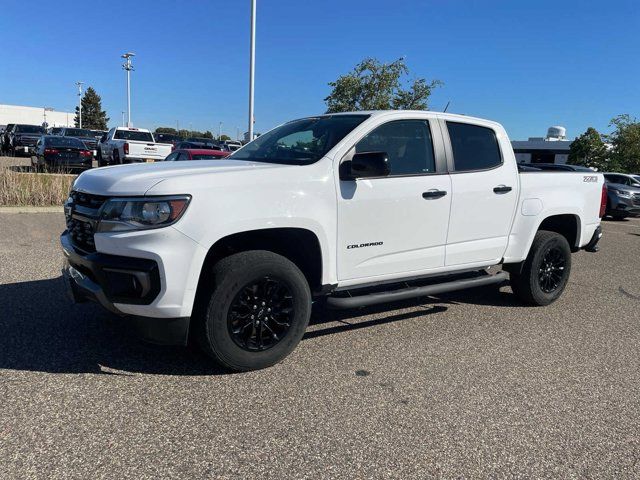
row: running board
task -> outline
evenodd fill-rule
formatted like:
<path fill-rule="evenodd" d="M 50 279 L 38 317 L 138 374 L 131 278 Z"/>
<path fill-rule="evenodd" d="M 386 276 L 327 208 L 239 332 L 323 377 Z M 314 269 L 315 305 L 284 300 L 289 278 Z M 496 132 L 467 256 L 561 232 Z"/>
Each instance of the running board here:
<path fill-rule="evenodd" d="M 501 271 L 495 274 L 434 284 L 416 287 L 408 287 L 395 290 L 364 294 L 357 296 L 336 297 L 332 296 L 327 298 L 327 307 L 338 309 L 344 309 L 361 307 L 404 300 L 418 297 L 435 295 L 460 290 L 477 287 L 500 284 L 508 280 L 509 276 L 506 272 Z"/>

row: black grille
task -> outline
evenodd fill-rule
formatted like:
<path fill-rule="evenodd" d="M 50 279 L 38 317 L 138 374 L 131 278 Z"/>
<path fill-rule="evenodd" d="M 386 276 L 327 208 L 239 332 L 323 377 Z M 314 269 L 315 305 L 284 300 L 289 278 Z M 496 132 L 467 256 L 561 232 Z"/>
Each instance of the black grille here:
<path fill-rule="evenodd" d="M 66 225 L 74 245 L 86 252 L 95 252 L 94 234 L 99 215 L 99 210 L 105 201 L 107 197 L 72 191 L 70 194 L 70 201 L 68 201 L 65 209 Z"/>
<path fill-rule="evenodd" d="M 635 193 L 637 194 L 633 194 L 633 203 L 636 205 L 640 205 L 640 193 Z"/>
<path fill-rule="evenodd" d="M 94 233 L 93 223 L 88 221 L 83 221 L 67 216 L 66 226 L 71 236 L 74 245 L 87 252 L 95 252 Z"/>

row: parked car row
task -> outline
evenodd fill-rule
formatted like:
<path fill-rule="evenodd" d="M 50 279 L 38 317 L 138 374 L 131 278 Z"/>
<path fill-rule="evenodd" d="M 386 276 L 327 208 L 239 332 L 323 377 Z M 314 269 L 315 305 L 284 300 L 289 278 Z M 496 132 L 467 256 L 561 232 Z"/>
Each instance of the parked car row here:
<path fill-rule="evenodd" d="M 158 143 L 171 144 L 174 150 L 179 149 L 210 149 L 231 152 L 235 151 L 242 147 L 242 142 L 231 140 L 217 141 L 210 138 L 202 137 L 191 137 L 184 139 L 177 135 L 171 134 L 159 133 L 154 135 Z"/>
<path fill-rule="evenodd" d="M 3 155 L 20 156 L 30 156 L 30 149 L 34 147 L 37 141 L 45 132 L 44 128 L 36 125 L 18 124 L 8 124 L 3 133 L 1 140 L 1 149 Z"/>

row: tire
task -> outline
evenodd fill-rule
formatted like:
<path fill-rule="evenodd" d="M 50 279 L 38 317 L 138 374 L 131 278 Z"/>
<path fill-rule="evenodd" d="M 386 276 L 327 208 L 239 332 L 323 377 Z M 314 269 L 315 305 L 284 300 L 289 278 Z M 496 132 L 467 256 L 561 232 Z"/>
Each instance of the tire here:
<path fill-rule="evenodd" d="M 616 214 L 611 214 L 611 218 L 615 221 L 619 221 L 624 220 L 628 216 L 627 214 L 623 214 L 615 213 Z"/>
<path fill-rule="evenodd" d="M 202 292 L 202 307 L 195 310 L 202 312 L 195 315 L 196 338 L 204 352 L 225 368 L 235 371 L 247 371 L 265 368 L 280 362 L 294 350 L 304 334 L 310 318 L 312 299 L 308 283 L 304 275 L 296 265 L 284 257 L 268 251 L 253 250 L 235 254 L 221 260 L 214 266 L 210 283 L 201 287 L 208 290 Z"/>
<path fill-rule="evenodd" d="M 117 164 L 121 164 L 120 158 L 119 157 L 119 153 L 117 150 L 112 152 L 113 158 L 113 163 L 117 165 Z"/>
<path fill-rule="evenodd" d="M 566 287 L 571 269 L 571 249 L 565 237 L 555 232 L 541 230 L 537 232 L 528 255 L 519 272 L 510 272 L 510 281 L 513 292 L 521 301 L 528 305 L 541 306 L 549 305 L 558 299 Z"/>
<path fill-rule="evenodd" d="M 98 147 L 97 152 L 97 163 L 98 167 L 100 167 L 104 166 L 103 160 L 102 157 L 101 151 Z"/>

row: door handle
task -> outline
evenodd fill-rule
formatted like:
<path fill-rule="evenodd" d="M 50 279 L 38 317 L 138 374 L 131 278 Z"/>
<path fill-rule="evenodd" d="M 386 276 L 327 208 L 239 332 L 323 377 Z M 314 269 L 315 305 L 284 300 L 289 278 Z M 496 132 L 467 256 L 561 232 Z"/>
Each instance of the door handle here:
<path fill-rule="evenodd" d="M 447 193 L 446 191 L 438 190 L 437 189 L 433 189 L 425 192 L 423 192 L 422 197 L 425 199 L 435 199 L 440 198 L 446 195 Z"/>
<path fill-rule="evenodd" d="M 512 187 L 504 185 L 500 185 L 493 188 L 494 193 L 498 194 L 503 193 L 507 193 L 511 191 L 512 189 Z"/>

